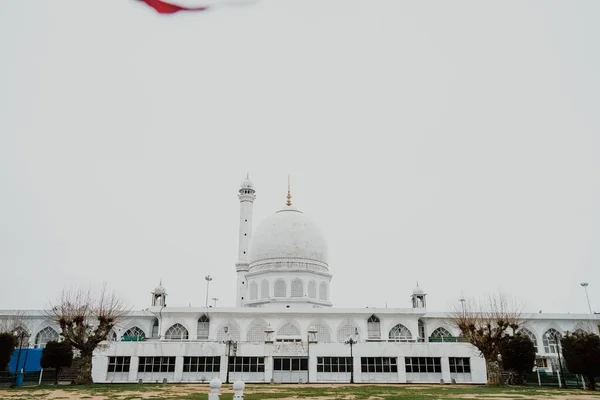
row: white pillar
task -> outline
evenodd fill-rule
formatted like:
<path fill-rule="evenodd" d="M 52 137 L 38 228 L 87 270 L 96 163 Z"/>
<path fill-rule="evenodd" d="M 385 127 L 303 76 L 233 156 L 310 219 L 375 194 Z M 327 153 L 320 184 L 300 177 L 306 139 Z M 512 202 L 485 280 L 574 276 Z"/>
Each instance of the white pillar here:
<path fill-rule="evenodd" d="M 222 385 L 221 381 L 217 378 L 215 378 L 210 381 L 210 391 L 208 396 L 208 400 L 219 400 L 220 394 L 220 390 Z"/>

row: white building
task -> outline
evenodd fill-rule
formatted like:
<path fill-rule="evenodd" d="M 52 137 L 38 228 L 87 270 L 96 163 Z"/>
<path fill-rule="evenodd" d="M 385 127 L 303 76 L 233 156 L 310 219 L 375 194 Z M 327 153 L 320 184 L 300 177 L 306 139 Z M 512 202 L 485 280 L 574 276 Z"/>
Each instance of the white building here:
<path fill-rule="evenodd" d="M 287 204 L 252 230 L 252 207 L 256 197 L 252 181 L 247 177 L 239 190 L 240 218 L 236 308 L 176 307 L 166 306 L 167 291 L 160 285 L 152 293 L 150 309 L 130 314 L 112 334 L 107 348 L 94 356 L 93 377 L 96 382 L 206 382 L 215 377 L 232 382 L 238 379 L 249 382 L 350 382 L 351 378 L 356 382 L 443 382 L 486 383 L 485 363 L 474 347 L 461 341 L 457 330 L 446 323 L 446 314 L 426 311 L 426 293 L 419 286 L 413 291 L 410 309 L 366 308 L 342 309 L 332 307 L 330 288 L 332 276 L 329 271 L 326 241 L 316 226 L 304 213 L 293 207 L 288 189 Z M 523 315 L 526 322 L 522 331 L 532 338 L 537 347 L 538 367 L 551 370 L 557 355 L 557 345 L 554 334 L 579 329 L 593 329 L 597 334 L 600 321 L 599 315 L 547 314 Z M 32 346 L 39 347 L 58 337 L 59 328 L 45 320 L 42 311 L 29 311 L 25 313 Z M 14 312 L 0 312 L 0 319 Z"/>

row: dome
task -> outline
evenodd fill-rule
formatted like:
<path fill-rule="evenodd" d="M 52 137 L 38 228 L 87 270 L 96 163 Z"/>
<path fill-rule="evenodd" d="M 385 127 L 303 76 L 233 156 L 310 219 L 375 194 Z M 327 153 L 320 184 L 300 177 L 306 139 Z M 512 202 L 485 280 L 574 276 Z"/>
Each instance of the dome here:
<path fill-rule="evenodd" d="M 254 188 L 252 180 L 251 181 L 249 177 L 245 177 L 247 178 L 243 180 L 241 184 L 241 189 L 252 189 Z"/>
<path fill-rule="evenodd" d="M 417 287 L 415 287 L 413 291 L 413 295 L 424 295 L 425 293 L 422 288 L 421 289 L 418 285 Z"/>
<path fill-rule="evenodd" d="M 162 282 L 154 289 L 154 293 L 157 294 L 164 294 L 166 293 L 166 289 L 162 286 Z"/>
<path fill-rule="evenodd" d="M 292 207 L 286 207 L 267 218 L 258 226 L 252 237 L 249 252 L 249 263 L 253 263 L 271 259 L 291 259 L 313 261 L 327 265 L 327 247 L 325 239 L 314 223 L 300 211 Z"/>

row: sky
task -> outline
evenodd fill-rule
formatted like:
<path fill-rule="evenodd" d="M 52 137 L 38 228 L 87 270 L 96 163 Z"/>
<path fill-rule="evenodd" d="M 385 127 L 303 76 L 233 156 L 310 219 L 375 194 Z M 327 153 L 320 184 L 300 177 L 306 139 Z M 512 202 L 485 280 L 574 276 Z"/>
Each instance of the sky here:
<path fill-rule="evenodd" d="M 289 173 L 294 204 L 318 225 L 328 242 L 332 301 L 335 307 L 410 307 L 409 297 L 417 282 L 427 292 L 429 310 L 447 311 L 462 297 L 479 298 L 500 292 L 519 301 L 527 311 L 588 313 L 582 282 L 588 282 L 591 307 L 600 313 L 600 43 L 600 1 L 456 1 L 262 0 L 246 6 L 223 7 L 207 12 L 162 16 L 135 0 L 6 0 L 0 4 L 0 309 L 38 309 L 48 306 L 64 287 L 109 287 L 135 310 L 149 307 L 152 290 L 161 279 L 169 294 L 169 306 L 204 306 L 207 274 L 213 276 L 208 297 L 218 297 L 217 306 L 235 306 L 239 210 L 237 189 L 248 171 L 255 184 L 254 226 L 284 205 Z"/>

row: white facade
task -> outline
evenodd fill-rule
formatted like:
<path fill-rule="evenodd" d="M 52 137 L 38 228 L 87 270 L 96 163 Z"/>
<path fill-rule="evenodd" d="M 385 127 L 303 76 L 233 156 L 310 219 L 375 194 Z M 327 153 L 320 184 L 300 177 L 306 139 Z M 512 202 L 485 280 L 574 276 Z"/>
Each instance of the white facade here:
<path fill-rule="evenodd" d="M 253 233 L 252 226 L 252 207 L 256 197 L 253 183 L 247 177 L 239 189 L 240 209 L 239 249 L 237 264 L 237 296 L 235 308 L 182 308 L 166 306 L 166 290 L 160 284 L 153 292 L 149 309 L 131 314 L 117 326 L 105 348 L 94 355 L 93 376 L 95 382 L 208 382 L 215 377 L 232 382 L 238 379 L 249 382 L 349 382 L 353 374 L 354 382 L 427 383 L 451 382 L 486 383 L 485 363 L 473 346 L 460 341 L 459 332 L 446 322 L 446 313 L 427 312 L 425 292 L 418 286 L 412 293 L 411 309 L 366 308 L 342 309 L 332 307 L 326 241 L 314 223 L 300 211 L 292 206 L 290 193 L 285 207 L 263 221 Z M 600 315 L 533 314 L 524 316 L 524 333 L 530 335 L 537 347 L 539 367 L 551 371 L 557 355 L 557 346 L 546 333 L 584 329 L 598 332 Z M 30 347 L 41 347 L 49 340 L 58 338 L 59 327 L 47 322 L 43 311 L 0 311 L 0 319 L 16 314 L 25 316 L 23 327 L 30 335 Z"/>

